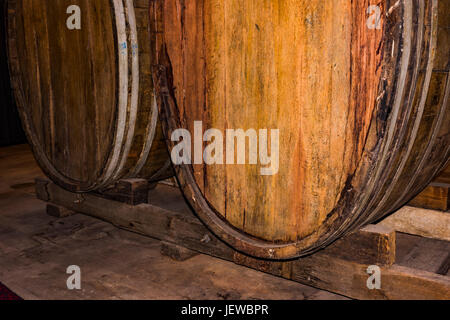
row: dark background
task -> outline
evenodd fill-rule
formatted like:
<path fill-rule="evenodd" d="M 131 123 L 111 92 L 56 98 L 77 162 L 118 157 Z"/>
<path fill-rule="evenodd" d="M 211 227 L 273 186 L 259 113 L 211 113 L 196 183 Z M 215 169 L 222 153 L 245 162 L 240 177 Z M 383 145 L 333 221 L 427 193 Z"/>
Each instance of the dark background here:
<path fill-rule="evenodd" d="M 6 30 L 6 0 L 0 0 L 0 147 L 24 143 L 26 142 L 25 134 L 24 134 L 18 114 L 11 88 L 7 59 Z"/>

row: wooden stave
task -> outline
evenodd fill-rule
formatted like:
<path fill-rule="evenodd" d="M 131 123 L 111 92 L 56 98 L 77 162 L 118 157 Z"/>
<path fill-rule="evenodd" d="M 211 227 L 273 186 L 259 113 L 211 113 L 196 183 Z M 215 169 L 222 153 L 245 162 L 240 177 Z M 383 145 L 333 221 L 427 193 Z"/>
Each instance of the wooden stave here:
<path fill-rule="evenodd" d="M 409 179 L 401 172 L 411 161 L 408 157 L 414 149 L 415 138 L 404 136 L 413 126 L 414 136 L 423 122 L 423 111 L 427 102 L 429 92 L 425 90 L 420 106 L 414 105 L 415 89 L 421 64 L 426 61 L 426 81 L 430 84 L 433 74 L 443 70 L 433 70 L 433 60 L 448 61 L 448 44 L 440 42 L 440 47 L 436 47 L 439 34 L 446 33 L 447 26 L 442 23 L 450 12 L 450 8 L 442 1 L 430 1 L 426 4 L 416 1 L 396 3 L 387 0 L 384 7 L 393 8 L 400 4 L 401 14 L 396 10 L 386 17 L 385 52 L 397 52 L 393 55 L 385 55 L 384 76 L 390 83 L 380 83 L 379 93 L 385 91 L 378 103 L 372 123 L 371 135 L 377 137 L 365 147 L 364 159 L 355 174 L 359 181 L 350 181 L 348 190 L 343 190 L 340 205 L 335 210 L 340 212 L 338 218 L 321 226 L 322 235 L 310 241 L 303 239 L 299 242 L 279 245 L 256 238 L 232 226 L 221 218 L 203 195 L 196 183 L 190 166 L 176 166 L 175 171 L 185 196 L 200 218 L 216 235 L 239 251 L 261 258 L 274 259 L 288 259 L 306 255 L 325 247 L 340 237 L 367 224 L 378 220 L 387 214 L 396 210 L 424 188 L 437 172 L 443 168 L 449 157 L 449 131 L 450 123 L 448 97 L 450 90 L 448 62 L 444 68 L 447 78 L 443 99 L 438 112 L 437 121 L 433 121 L 433 134 L 423 153 L 418 164 L 412 164 L 417 168 L 428 168 L 429 174 L 422 176 L 416 175 L 408 183 L 409 185 L 394 202 L 390 198 L 392 192 L 402 188 L 404 181 Z M 158 57 L 158 67 L 155 71 L 155 80 L 166 141 L 171 148 L 175 145 L 169 139 L 173 130 L 183 127 L 177 114 L 177 107 L 171 86 L 170 63 L 164 53 L 164 41 L 161 36 L 162 4 L 154 3 L 151 12 L 156 22 L 153 36 L 157 37 L 162 49 Z M 395 165 L 394 157 L 388 157 L 393 152 L 406 157 L 397 164 L 398 174 L 393 174 L 397 184 L 388 185 L 387 180 Z M 391 105 L 396 105 L 398 114 L 405 114 L 403 122 L 397 123 L 398 118 L 392 115 Z M 419 121 L 413 121 L 410 117 L 413 108 L 423 110 Z M 409 76 L 412 86 L 398 90 L 397 85 L 403 81 L 399 78 L 404 77 L 403 84 Z M 404 143 L 409 147 L 404 154 L 401 147 Z M 377 205 L 379 199 L 386 203 L 385 207 Z M 397 47 L 388 47 L 393 40 L 397 43 Z M 402 93 L 409 89 L 408 100 Z M 398 65 L 403 65 L 403 73 L 398 70 Z M 376 160 L 380 153 L 383 161 Z M 390 134 L 389 142 L 383 138 Z M 428 43 L 425 35 L 428 31 L 429 36 Z M 414 72 L 408 72 L 410 65 Z M 386 192 L 388 197 L 382 197 Z"/>
<path fill-rule="evenodd" d="M 164 179 L 173 175 L 164 141 L 159 120 L 154 92 L 151 88 L 150 93 L 145 93 L 143 86 L 140 81 L 147 85 L 143 78 L 152 85 L 151 74 L 144 75 L 150 68 L 148 64 L 139 63 L 139 59 L 145 55 L 151 58 L 153 54 L 148 31 L 148 2 L 139 0 L 110 0 L 111 9 L 116 12 L 113 31 L 116 44 L 116 56 L 123 62 L 116 67 L 123 87 L 118 99 L 122 99 L 122 133 L 117 133 L 117 124 L 114 132 L 115 136 L 113 143 L 115 150 L 112 155 L 108 155 L 108 162 L 103 164 L 108 174 L 102 174 L 97 181 L 82 182 L 71 179 L 58 171 L 44 152 L 40 143 L 35 136 L 32 121 L 26 111 L 24 95 L 21 91 L 21 72 L 20 63 L 17 52 L 15 32 L 17 0 L 8 0 L 6 4 L 8 12 L 8 56 L 11 73 L 11 80 L 23 126 L 37 161 L 44 172 L 48 177 L 63 188 L 73 192 L 83 192 L 100 191 L 107 188 L 119 180 L 126 178 L 142 178 L 154 181 Z M 140 141 L 135 129 L 138 117 L 146 116 L 143 110 L 147 105 L 143 107 L 141 102 L 151 100 L 148 106 L 151 110 L 145 128 L 139 128 L 146 131 Z M 126 54 L 121 56 L 119 46 L 122 41 L 127 43 Z M 137 159 L 130 157 L 130 149 L 140 154 Z M 117 35 L 117 27 L 119 23 L 122 27 L 121 35 Z M 132 54 L 136 44 L 139 49 L 138 54 Z M 147 47 L 137 45 L 144 40 Z M 127 140 L 120 145 L 116 140 Z M 128 91 L 132 92 L 129 98 Z M 122 67 L 122 73 L 118 69 Z M 116 118 L 116 122 L 121 120 Z"/>

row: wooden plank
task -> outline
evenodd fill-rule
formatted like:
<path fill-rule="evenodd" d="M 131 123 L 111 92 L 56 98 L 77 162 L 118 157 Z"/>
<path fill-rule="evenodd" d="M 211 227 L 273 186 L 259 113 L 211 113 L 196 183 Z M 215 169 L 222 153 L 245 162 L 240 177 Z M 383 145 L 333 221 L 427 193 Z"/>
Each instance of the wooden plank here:
<path fill-rule="evenodd" d="M 148 193 L 150 186 L 147 179 L 121 179 L 112 187 L 99 193 L 102 197 L 116 201 L 126 203 L 130 205 L 137 205 L 148 202 Z"/>
<path fill-rule="evenodd" d="M 445 276 L 401 266 L 395 265 L 388 268 L 381 267 L 381 289 L 377 290 L 370 290 L 367 285 L 368 275 L 367 270 L 368 266 L 355 263 L 349 263 L 339 259 L 323 254 L 318 254 L 294 262 L 292 268 L 292 280 L 315 287 L 342 294 L 357 299 L 374 299 L 381 300 L 388 299 L 392 300 L 403 299 L 408 300 L 415 299 L 419 300 L 426 299 L 441 299 L 446 300 L 450 299 L 450 278 Z"/>
<path fill-rule="evenodd" d="M 177 212 L 171 211 L 149 204 L 134 206 L 101 198 L 97 195 L 87 194 L 82 197 L 64 190 L 53 184 L 44 185 L 40 184 L 37 188 L 46 188 L 46 193 L 41 190 L 38 194 L 48 194 L 51 202 L 110 222 L 121 228 L 148 236 L 195 251 L 227 260 L 267 273 L 358 299 L 450 299 L 450 278 L 428 272 L 390 264 L 395 256 L 395 250 L 391 250 L 391 255 L 387 254 L 387 248 L 391 246 L 395 247 L 395 234 L 390 230 L 381 226 L 372 226 L 337 241 L 334 245 L 308 257 L 287 261 L 272 261 L 258 259 L 241 254 L 226 245 L 212 234 L 192 213 L 183 209 Z M 382 288 L 378 290 L 368 290 L 366 281 L 370 276 L 367 272 L 367 266 L 379 264 L 382 277 Z"/>
<path fill-rule="evenodd" d="M 417 208 L 406 206 L 392 215 L 386 218 L 379 223 L 381 225 L 392 228 L 400 232 L 449 241 L 450 241 L 450 215 L 449 213 L 433 210 Z"/>
<path fill-rule="evenodd" d="M 396 258 L 396 235 L 394 229 L 380 225 L 370 225 L 341 239 L 325 249 L 324 251 L 328 254 L 345 260 L 357 262 L 365 264 L 373 264 L 389 266 L 394 265 Z"/>
<path fill-rule="evenodd" d="M 398 233 L 396 238 L 397 244 L 397 251 L 396 264 L 407 267 L 445 275 L 448 272 L 444 272 L 446 261 L 450 253 L 450 242 L 413 235 Z"/>
<path fill-rule="evenodd" d="M 450 210 L 450 184 L 432 183 L 421 193 L 409 203 L 410 206 L 422 208 L 446 211 Z"/>
<path fill-rule="evenodd" d="M 65 218 L 73 215 L 77 213 L 64 207 L 48 203 L 47 206 L 46 210 L 47 214 L 53 217 L 60 218 Z"/>

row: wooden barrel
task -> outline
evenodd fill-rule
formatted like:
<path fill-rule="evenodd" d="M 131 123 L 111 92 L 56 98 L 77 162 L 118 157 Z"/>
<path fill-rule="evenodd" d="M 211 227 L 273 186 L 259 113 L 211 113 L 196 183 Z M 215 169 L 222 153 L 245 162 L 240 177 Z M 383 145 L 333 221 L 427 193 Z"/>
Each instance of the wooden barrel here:
<path fill-rule="evenodd" d="M 149 28 L 148 1 L 111 0 L 8 0 L 9 59 L 15 93 L 24 127 L 38 162 L 47 175 L 59 185 L 72 191 L 83 192 L 102 189 L 123 178 L 135 177 L 153 179 L 166 177 L 164 169 L 170 164 L 159 121 L 151 73 L 151 67 L 154 49 L 150 39 Z"/>
<path fill-rule="evenodd" d="M 185 195 L 206 225 L 225 241 L 240 251 L 258 257 L 273 259 L 293 258 L 308 254 L 328 245 L 339 237 L 377 220 L 399 208 L 425 187 L 448 160 L 450 144 L 449 74 L 450 60 L 450 2 L 445 0 L 332 0 L 275 0 L 271 1 L 251 0 L 152 0 L 152 37 L 157 41 L 158 53 L 155 76 L 165 135 L 172 151 L 189 150 L 180 146 L 182 136 L 185 140 L 186 130 L 192 138 L 192 161 L 183 160 L 175 168 Z M 256 141 L 264 141 L 260 150 L 270 148 L 275 155 L 278 148 L 278 166 L 263 152 L 258 155 Z M 242 129 L 240 143 L 235 138 L 237 129 Z M 203 151 L 204 160 L 193 155 Z"/>

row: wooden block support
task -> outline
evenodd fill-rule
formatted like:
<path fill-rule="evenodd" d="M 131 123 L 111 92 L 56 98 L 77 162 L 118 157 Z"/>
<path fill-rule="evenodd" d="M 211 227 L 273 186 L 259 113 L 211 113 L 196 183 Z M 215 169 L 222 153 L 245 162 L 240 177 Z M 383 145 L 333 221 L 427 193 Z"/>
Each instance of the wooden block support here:
<path fill-rule="evenodd" d="M 432 183 L 420 194 L 409 203 L 410 206 L 422 208 L 446 211 L 450 210 L 450 184 L 436 183 Z"/>
<path fill-rule="evenodd" d="M 51 202 L 68 208 L 109 222 L 121 228 L 158 239 L 168 243 L 237 263 L 257 270 L 357 299 L 450 299 L 450 278 L 439 274 L 403 267 L 395 264 L 395 232 L 384 226 L 371 226 L 337 241 L 333 245 L 305 258 L 289 261 L 270 261 L 258 259 L 240 254 L 215 237 L 189 210 L 172 211 L 149 204 L 133 206 L 103 198 L 98 195 L 86 194 L 83 201 L 77 201 L 77 196 L 52 184 L 45 185 L 40 184 L 37 188 L 46 188 L 36 194 L 48 194 Z M 370 265 L 377 265 L 380 269 L 382 281 L 381 289 L 368 289 L 367 281 L 370 276 L 367 269 Z M 180 194 L 180 203 L 184 202 Z"/>
<path fill-rule="evenodd" d="M 37 197 L 41 200 L 45 201 L 49 201 L 50 199 L 49 195 L 47 192 L 47 185 L 51 182 L 48 180 L 39 178 L 35 180 L 36 189 Z"/>
<path fill-rule="evenodd" d="M 49 203 L 47 205 L 46 211 L 48 215 L 53 217 L 60 218 L 64 218 L 77 214 L 77 213 L 64 207 Z"/>
<path fill-rule="evenodd" d="M 449 277 L 444 276 L 425 271 L 394 265 L 388 268 L 384 267 L 380 267 L 381 283 L 381 289 L 368 289 L 367 282 L 369 276 L 368 272 L 368 266 L 356 263 L 349 263 L 342 260 L 331 257 L 325 254 L 318 254 L 294 262 L 292 272 L 292 280 L 308 285 L 358 299 L 395 300 L 419 300 L 428 299 L 437 300 L 441 299 L 446 300 L 450 299 L 450 281 Z"/>
<path fill-rule="evenodd" d="M 371 264 L 376 265 L 391 266 L 395 263 L 396 255 L 396 237 L 395 230 L 392 228 L 380 225 L 370 225 L 343 238 L 323 250 L 327 254 L 344 260 L 357 262 L 363 264 Z"/>
<path fill-rule="evenodd" d="M 178 245 L 172 243 L 166 242 L 162 241 L 164 242 L 161 242 L 161 254 L 170 258 L 177 261 L 185 261 L 190 259 L 198 255 L 199 255 L 199 253 Z"/>
<path fill-rule="evenodd" d="M 148 193 L 151 186 L 149 184 L 147 180 L 143 179 L 122 179 L 113 187 L 103 191 L 100 193 L 102 197 L 110 199 L 116 201 L 125 203 L 131 205 L 137 205 L 148 202 Z"/>

